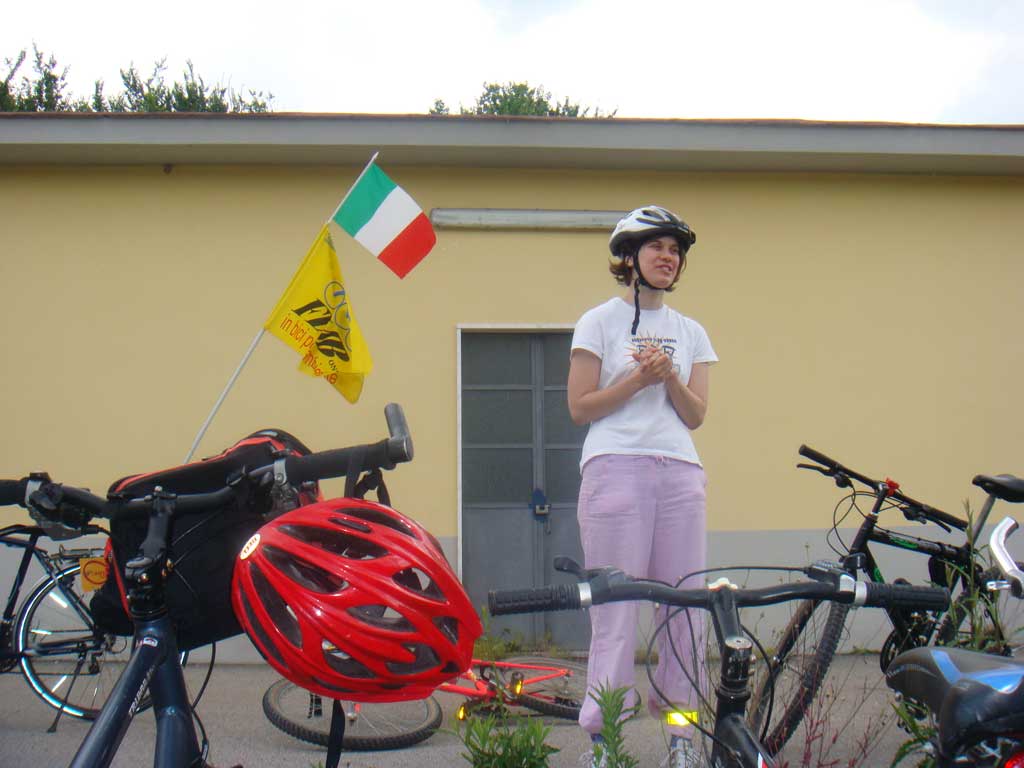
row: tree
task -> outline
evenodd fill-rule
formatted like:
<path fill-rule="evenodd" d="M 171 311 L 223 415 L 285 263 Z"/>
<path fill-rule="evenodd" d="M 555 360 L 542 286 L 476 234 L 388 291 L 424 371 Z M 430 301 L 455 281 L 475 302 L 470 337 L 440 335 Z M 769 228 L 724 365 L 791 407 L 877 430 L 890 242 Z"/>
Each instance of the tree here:
<path fill-rule="evenodd" d="M 525 82 L 500 84 L 484 82 L 481 94 L 477 97 L 475 105 L 470 109 L 460 106 L 460 115 L 520 115 L 574 117 L 588 117 L 593 110 L 593 117 L 615 117 L 615 111 L 603 115 L 598 108 L 584 107 L 565 98 L 561 101 L 553 101 L 551 93 L 544 90 L 542 86 L 534 87 Z M 442 99 L 436 99 L 428 114 L 437 115 L 448 115 L 451 111 Z"/>
<path fill-rule="evenodd" d="M 34 77 L 24 76 L 16 84 L 15 77 L 28 55 L 23 49 L 14 59 L 5 59 L 6 77 L 0 83 L 0 111 L 35 112 L 239 112 L 260 113 L 269 112 L 273 95 L 249 90 L 248 97 L 219 84 L 209 87 L 202 77 L 195 73 L 192 62 L 188 61 L 182 82 L 175 81 L 169 85 L 165 82 L 166 58 L 156 62 L 151 75 L 143 80 L 134 65 L 120 72 L 124 90 L 108 99 L 104 94 L 103 80 L 96 80 L 91 99 L 77 98 L 67 92 L 67 67 L 59 69 L 54 55 L 47 57 L 34 46 Z"/>

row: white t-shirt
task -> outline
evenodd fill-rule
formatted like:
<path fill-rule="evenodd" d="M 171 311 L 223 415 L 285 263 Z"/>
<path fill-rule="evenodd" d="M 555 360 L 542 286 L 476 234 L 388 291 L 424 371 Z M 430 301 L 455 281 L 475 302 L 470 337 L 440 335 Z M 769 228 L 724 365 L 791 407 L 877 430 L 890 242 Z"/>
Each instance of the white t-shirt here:
<path fill-rule="evenodd" d="M 672 358 L 676 374 L 687 384 L 693 363 L 714 363 L 718 360 L 703 326 L 665 305 L 656 310 L 641 310 L 637 334 L 630 334 L 636 308 L 618 296 L 584 313 L 575 327 L 571 348 L 589 351 L 601 359 L 599 388 L 606 388 L 627 375 L 637 364 L 632 357 L 633 352 L 650 345 L 658 346 Z M 663 382 L 643 388 L 617 410 L 591 423 L 584 443 L 580 467 L 595 456 L 605 454 L 659 455 L 701 465 L 690 431 L 676 413 Z"/>

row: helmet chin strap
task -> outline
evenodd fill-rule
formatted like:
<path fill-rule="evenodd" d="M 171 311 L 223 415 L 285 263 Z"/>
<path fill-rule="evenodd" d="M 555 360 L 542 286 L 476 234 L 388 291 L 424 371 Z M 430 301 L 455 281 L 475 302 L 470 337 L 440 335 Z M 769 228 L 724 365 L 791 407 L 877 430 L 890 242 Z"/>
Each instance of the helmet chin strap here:
<path fill-rule="evenodd" d="M 641 285 L 652 290 L 663 290 L 665 289 L 655 287 L 650 284 L 643 275 L 639 267 L 638 256 L 633 256 L 633 265 L 636 278 L 633 282 L 634 290 L 634 298 L 635 314 L 631 329 L 631 335 L 636 335 L 640 317 L 640 289 Z"/>

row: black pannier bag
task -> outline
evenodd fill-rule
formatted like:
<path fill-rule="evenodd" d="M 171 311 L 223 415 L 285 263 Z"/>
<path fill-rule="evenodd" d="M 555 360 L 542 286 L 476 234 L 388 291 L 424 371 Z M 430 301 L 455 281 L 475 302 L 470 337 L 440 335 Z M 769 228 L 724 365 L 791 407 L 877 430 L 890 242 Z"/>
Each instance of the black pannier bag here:
<path fill-rule="evenodd" d="M 235 558 L 247 541 L 265 522 L 290 509 L 316 501 L 320 496 L 316 483 L 296 487 L 255 489 L 216 509 L 177 513 L 172 522 L 168 551 L 172 568 L 166 583 L 166 600 L 180 650 L 188 650 L 243 633 L 232 610 L 230 588 Z M 138 498 L 158 487 L 175 494 L 204 493 L 222 489 L 231 475 L 271 464 L 282 455 L 307 455 L 310 451 L 297 439 L 282 430 L 268 429 L 253 433 L 219 455 L 157 472 L 126 477 L 112 484 L 108 493 L 113 497 Z M 136 555 L 147 531 L 146 517 L 111 520 L 107 555 L 111 575 L 92 599 L 90 609 L 100 627 L 115 634 L 130 636 L 133 630 L 127 610 L 125 564 Z"/>

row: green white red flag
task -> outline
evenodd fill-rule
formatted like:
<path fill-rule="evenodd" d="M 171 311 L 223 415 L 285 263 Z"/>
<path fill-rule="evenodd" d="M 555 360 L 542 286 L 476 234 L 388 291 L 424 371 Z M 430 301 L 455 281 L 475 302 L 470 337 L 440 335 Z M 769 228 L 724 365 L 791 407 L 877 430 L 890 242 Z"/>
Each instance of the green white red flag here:
<path fill-rule="evenodd" d="M 426 256 L 435 244 L 436 237 L 429 220 L 415 201 L 371 160 L 338 208 L 332 218 L 344 230 L 371 252 L 397 275 L 402 278 Z"/>

